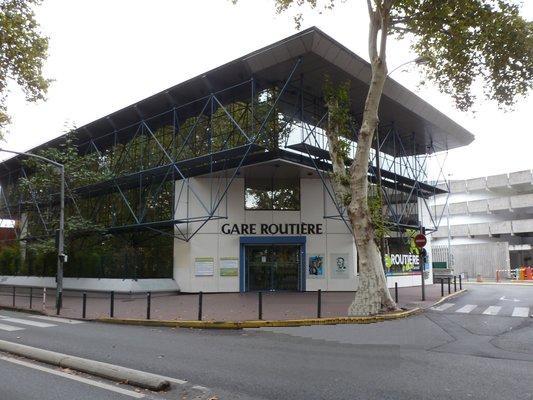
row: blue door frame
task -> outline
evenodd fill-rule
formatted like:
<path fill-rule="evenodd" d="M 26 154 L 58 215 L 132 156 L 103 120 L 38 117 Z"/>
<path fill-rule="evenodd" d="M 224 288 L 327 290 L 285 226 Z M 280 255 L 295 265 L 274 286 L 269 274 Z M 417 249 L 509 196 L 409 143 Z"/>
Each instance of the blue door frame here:
<path fill-rule="evenodd" d="M 300 257 L 299 280 L 299 291 L 306 291 L 306 285 L 305 263 L 306 247 L 306 236 L 247 236 L 245 237 L 240 237 L 240 250 L 239 273 L 239 288 L 240 292 L 245 292 L 246 288 L 245 282 L 246 282 L 245 250 L 245 246 L 253 244 L 255 245 L 260 244 L 276 245 L 279 244 L 291 244 L 300 245 Z"/>

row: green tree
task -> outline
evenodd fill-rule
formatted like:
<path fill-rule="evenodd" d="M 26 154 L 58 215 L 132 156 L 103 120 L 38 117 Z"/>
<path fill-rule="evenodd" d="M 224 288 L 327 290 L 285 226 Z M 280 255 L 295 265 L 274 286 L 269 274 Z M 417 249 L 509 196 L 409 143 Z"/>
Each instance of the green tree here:
<path fill-rule="evenodd" d="M 16 83 L 23 91 L 27 101 L 33 102 L 44 99 L 49 85 L 50 81 L 43 76 L 43 64 L 47 57 L 48 43 L 48 38 L 42 35 L 34 15 L 33 7 L 40 4 L 42 0 L 0 0 L 0 131 L 10 121 L 7 112 L 7 103 L 8 86 L 10 82 Z"/>
<path fill-rule="evenodd" d="M 476 100 L 474 84 L 478 79 L 483 81 L 485 98 L 496 101 L 503 108 L 512 106 L 519 97 L 526 95 L 533 85 L 533 23 L 521 17 L 519 3 L 509 0 L 366 0 L 366 6 L 369 18 L 368 54 L 372 72 L 362 118 L 355 160 L 349 169 L 342 160 L 342 146 L 335 145 L 343 126 L 330 125 L 328 136 L 335 177 L 332 181 L 337 195 L 346 200 L 348 214 L 352 226 L 359 259 L 359 288 L 349 310 L 350 315 L 370 315 L 386 310 L 395 310 L 396 306 L 387 288 L 379 250 L 376 244 L 371 210 L 368 203 L 368 186 L 367 174 L 371 145 L 379 122 L 378 115 L 379 105 L 387 75 L 387 43 L 390 36 L 410 39 L 412 50 L 426 61 L 423 71 L 426 78 L 451 97 L 460 110 L 468 110 Z M 300 7 L 321 8 L 330 11 L 345 0 L 274 0 L 276 13 L 284 13 L 292 8 L 299 9 L 294 16 L 298 29 L 304 17 Z M 336 112 L 334 102 L 328 105 L 331 114 Z"/>

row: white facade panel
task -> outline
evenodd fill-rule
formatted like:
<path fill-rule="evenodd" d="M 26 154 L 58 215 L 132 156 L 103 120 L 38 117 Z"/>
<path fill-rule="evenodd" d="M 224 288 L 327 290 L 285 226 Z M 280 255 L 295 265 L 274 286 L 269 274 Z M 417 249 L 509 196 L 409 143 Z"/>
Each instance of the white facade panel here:
<path fill-rule="evenodd" d="M 488 236 L 490 232 L 489 231 L 489 224 L 487 223 L 480 223 L 478 224 L 470 224 L 469 227 L 469 231 L 470 235 L 475 236 L 481 236 L 485 235 Z"/>
<path fill-rule="evenodd" d="M 464 214 L 468 213 L 469 209 L 467 202 L 462 202 L 458 203 L 450 204 L 449 207 L 450 214 Z"/>
<path fill-rule="evenodd" d="M 512 221 L 513 234 L 514 233 L 533 233 L 533 219 L 526 219 L 524 220 L 518 220 Z"/>
<path fill-rule="evenodd" d="M 313 290 L 354 291 L 357 286 L 356 261 L 356 251 L 353 237 L 343 222 L 324 219 L 324 200 L 328 203 L 326 207 L 333 215 L 337 212 L 328 196 L 324 196 L 324 191 L 321 180 L 315 179 L 301 179 L 300 189 L 301 193 L 300 211 L 244 210 L 244 179 L 238 178 L 232 184 L 228 191 L 227 218 L 211 222 L 209 229 L 202 228 L 188 243 L 176 239 L 174 247 L 174 277 L 183 292 L 235 292 L 240 290 L 239 276 L 220 276 L 220 259 L 228 258 L 237 259 L 239 267 L 241 262 L 241 237 L 262 236 L 276 237 L 273 235 L 266 235 L 258 231 L 253 235 L 224 233 L 222 228 L 224 224 L 255 224 L 259 226 L 263 224 L 321 224 L 323 232 L 296 236 L 306 236 L 305 255 L 320 254 L 324 256 L 325 268 L 323 277 L 308 277 L 307 272 L 307 258 L 305 261 L 305 290 Z M 332 272 L 332 258 L 337 255 L 347 256 L 349 278 L 340 278 Z M 198 258 L 205 259 L 212 259 L 214 263 L 212 274 L 198 276 L 195 266 Z M 194 178 L 191 185 L 209 199 L 209 194 L 205 193 L 211 183 L 209 179 Z M 194 210 L 199 211 L 198 204 Z"/>
<path fill-rule="evenodd" d="M 524 194 L 522 195 L 518 195 L 510 197 L 510 204 L 512 209 L 527 208 L 532 208 L 533 210 L 533 194 Z"/>
<path fill-rule="evenodd" d="M 510 234 L 512 231 L 511 225 L 511 221 L 500 221 L 498 222 L 493 222 L 489 224 L 490 233 L 493 234 Z"/>
<path fill-rule="evenodd" d="M 487 186 L 487 182 L 485 177 L 481 177 L 483 178 L 476 178 L 467 180 L 466 183 L 467 190 L 470 192 L 473 191 L 477 191 L 486 190 Z"/>
<path fill-rule="evenodd" d="M 487 186 L 489 189 L 496 188 L 502 188 L 508 186 L 509 184 L 508 174 L 499 174 L 501 175 L 496 175 L 488 176 L 487 179 Z"/>
<path fill-rule="evenodd" d="M 488 207 L 490 211 L 496 211 L 509 210 L 511 206 L 511 202 L 509 197 L 500 197 L 496 198 L 488 199 Z"/>
<path fill-rule="evenodd" d="M 488 212 L 488 205 L 487 200 L 483 199 L 481 200 L 469 201 L 468 204 L 467 211 L 460 213 L 455 213 L 458 214 L 468 214 L 468 212 L 473 213 L 484 213 Z M 453 205 L 452 203 L 449 208 L 452 209 Z M 462 204 L 464 203 L 459 203 Z"/>
<path fill-rule="evenodd" d="M 509 184 L 512 185 L 533 184 L 533 178 L 532 171 L 530 170 L 523 170 L 525 171 L 520 171 L 514 172 L 509 174 Z"/>

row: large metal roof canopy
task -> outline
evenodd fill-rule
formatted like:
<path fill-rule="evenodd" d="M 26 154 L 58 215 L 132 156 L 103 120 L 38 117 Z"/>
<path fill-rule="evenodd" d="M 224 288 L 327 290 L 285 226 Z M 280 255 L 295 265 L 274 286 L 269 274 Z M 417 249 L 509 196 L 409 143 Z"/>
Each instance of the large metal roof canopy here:
<path fill-rule="evenodd" d="M 371 75 L 370 64 L 317 28 L 312 27 L 163 91 L 76 129 L 79 143 L 109 136 L 109 147 L 114 143 L 109 133 L 120 131 L 124 141 L 128 140 L 128 127 L 133 127 L 143 120 L 150 119 L 152 124 L 162 126 L 170 123 L 168 110 L 179 109 L 180 120 L 198 114 L 203 104 L 200 100 L 215 92 L 223 104 L 239 99 L 239 84 L 252 77 L 259 86 L 267 87 L 283 82 L 296 60 L 301 59 L 298 70 L 306 92 L 321 99 L 324 80 L 327 75 L 334 82 L 350 81 L 352 111 L 354 115 L 361 115 Z M 393 124 L 401 134 L 411 138 L 411 154 L 425 154 L 430 147 L 434 151 L 442 151 L 467 145 L 475 139 L 472 134 L 416 95 L 389 77 L 385 85 L 380 107 L 380 120 L 382 124 Z M 3 164 L 9 170 L 19 166 L 18 157 L 14 157 Z M 37 147 L 31 151 L 60 144 L 63 136 Z M 242 86 L 242 99 L 249 98 L 249 89 Z M 392 150 L 385 147 L 381 150 L 394 155 Z"/>

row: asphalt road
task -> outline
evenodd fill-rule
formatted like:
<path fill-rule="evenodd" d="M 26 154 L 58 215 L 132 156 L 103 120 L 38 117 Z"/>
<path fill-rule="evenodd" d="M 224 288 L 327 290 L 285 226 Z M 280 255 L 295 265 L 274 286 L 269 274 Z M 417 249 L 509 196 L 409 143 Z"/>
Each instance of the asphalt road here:
<path fill-rule="evenodd" d="M 191 390 L 193 386 L 200 385 L 209 389 L 204 398 L 215 396 L 221 399 L 507 399 L 533 399 L 533 317 L 513 316 L 516 307 L 533 312 L 533 286 L 469 285 L 467 294 L 446 303 L 452 304 L 408 319 L 384 322 L 379 324 L 277 328 L 237 331 L 217 331 L 119 326 L 93 323 L 69 324 L 48 322 L 51 326 L 24 325 L 1 317 L 39 321 L 27 314 L 0 311 L 0 324 L 20 327 L 13 331 L 0 330 L 1 339 L 152 372 L 188 381 L 187 387 L 176 387 L 164 394 L 143 393 L 149 398 L 181 399 L 186 393 L 189 400 L 199 393 Z M 0 359 L 1 400 L 36 399 L 119 399 L 131 397 L 9 362 Z M 493 315 L 483 314 L 490 306 L 490 311 Z"/>

